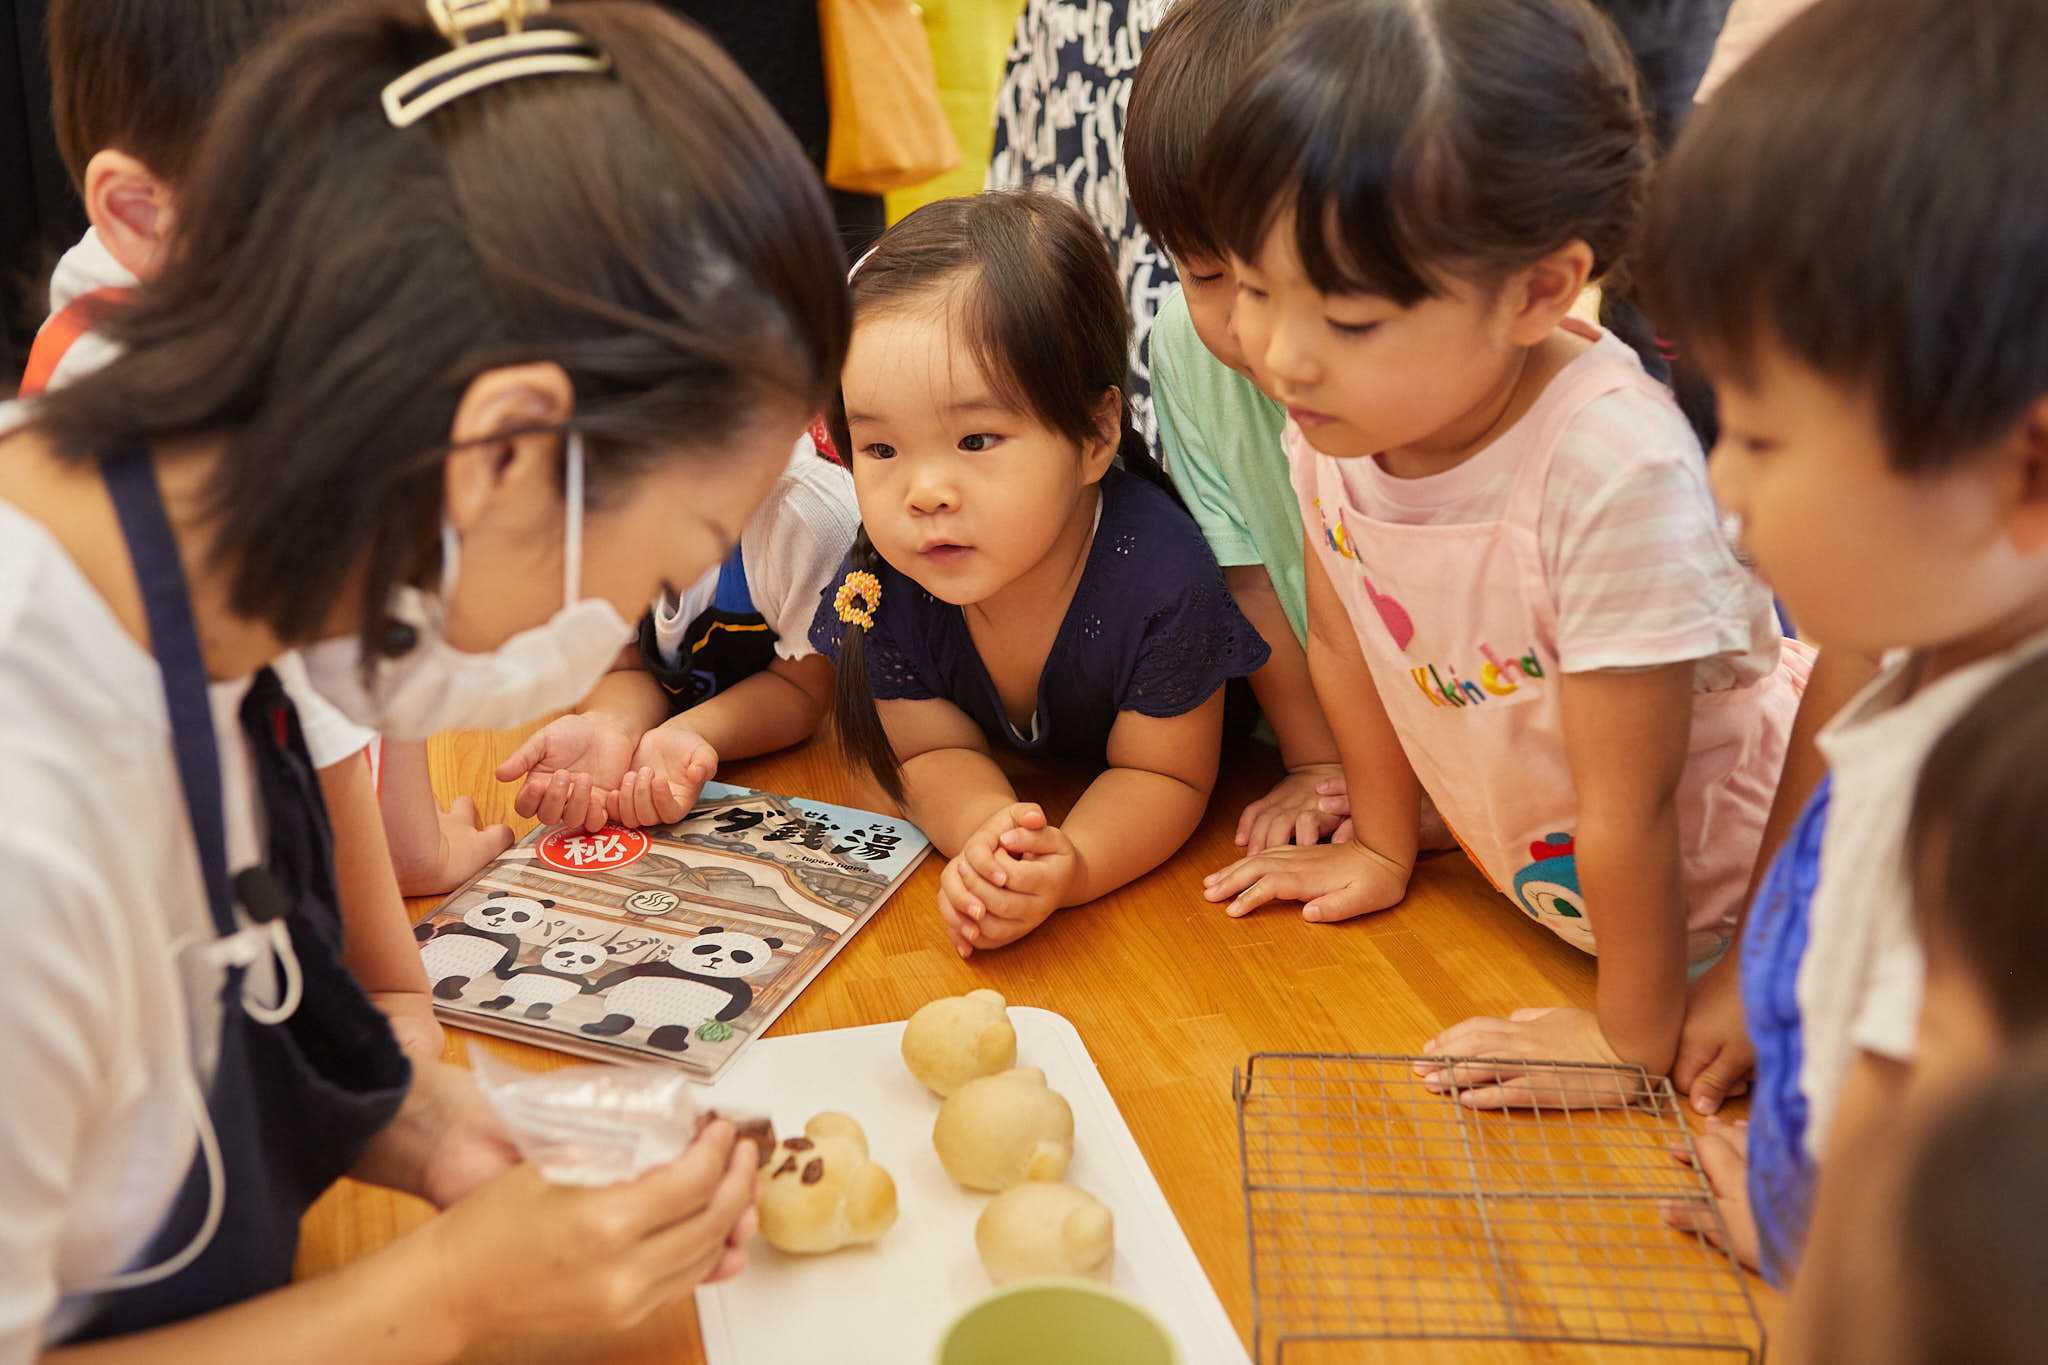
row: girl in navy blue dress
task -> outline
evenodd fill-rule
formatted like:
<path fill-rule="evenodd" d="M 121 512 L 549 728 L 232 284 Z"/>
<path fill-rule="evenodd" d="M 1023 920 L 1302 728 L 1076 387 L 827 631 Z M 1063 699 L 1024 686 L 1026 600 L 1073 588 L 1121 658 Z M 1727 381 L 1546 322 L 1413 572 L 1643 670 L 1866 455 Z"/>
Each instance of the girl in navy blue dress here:
<path fill-rule="evenodd" d="M 1075 207 L 1046 193 L 1006 192 L 928 204 L 888 231 L 853 275 L 855 325 L 832 435 L 851 466 L 863 523 L 845 576 L 821 605 L 812 638 L 839 661 L 836 707 L 842 744 L 948 857 L 937 904 L 961 956 L 1019 939 L 1060 908 L 1085 903 L 1159 866 L 1196 828 L 1216 776 L 1226 681 L 1260 667 L 1267 647 L 1235 606 L 1199 529 L 1165 490 L 1130 421 L 1127 397 L 1129 314 L 1103 239 Z M 993 756 L 996 745 L 1101 769 L 1061 824 L 1017 795 Z"/>

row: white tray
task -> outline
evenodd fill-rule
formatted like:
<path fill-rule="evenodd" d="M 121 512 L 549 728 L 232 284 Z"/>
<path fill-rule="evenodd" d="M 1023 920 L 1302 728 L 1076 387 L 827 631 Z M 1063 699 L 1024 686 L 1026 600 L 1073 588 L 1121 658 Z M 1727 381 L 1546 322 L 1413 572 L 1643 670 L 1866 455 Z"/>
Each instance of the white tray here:
<path fill-rule="evenodd" d="M 973 1226 L 989 1197 L 961 1189 L 945 1174 L 929 1139 L 940 1102 L 909 1074 L 900 1057 L 902 1022 L 762 1039 L 700 1101 L 770 1113 L 780 1136 L 794 1135 L 815 1112 L 837 1108 L 864 1126 L 872 1154 L 894 1177 L 899 1199 L 899 1221 L 879 1243 L 815 1257 L 785 1255 L 755 1238 L 748 1270 L 736 1280 L 696 1290 L 707 1365 L 816 1365 L 821 1361 L 879 1365 L 926 1365 L 950 1319 L 991 1288 L 974 1247 Z M 1187 1365 L 1246 1365 L 1244 1349 L 1075 1028 L 1063 1017 L 1044 1010 L 1013 1005 L 1008 1013 L 1018 1033 L 1018 1066 L 1038 1066 L 1075 1113 L 1076 1151 L 1066 1179 L 1103 1201 L 1113 1212 L 1117 1240 L 1111 1285 L 1150 1308 L 1177 1336 Z"/>

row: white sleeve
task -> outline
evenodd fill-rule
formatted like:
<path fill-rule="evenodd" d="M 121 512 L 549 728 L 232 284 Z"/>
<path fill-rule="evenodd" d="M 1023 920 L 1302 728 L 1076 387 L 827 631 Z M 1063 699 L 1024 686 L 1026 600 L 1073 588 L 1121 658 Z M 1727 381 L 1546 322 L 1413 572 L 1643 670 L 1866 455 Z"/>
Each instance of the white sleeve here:
<path fill-rule="evenodd" d="M 777 636 L 777 657 L 793 660 L 815 653 L 809 638 L 821 593 L 843 562 L 861 525 L 851 477 L 844 468 L 811 453 L 806 441 L 801 464 L 794 464 L 777 499 L 746 528 L 743 551 L 753 604 Z"/>
<path fill-rule="evenodd" d="M 1851 1040 L 1857 1048 L 1901 1061 L 1910 1060 L 1916 1051 L 1925 974 L 1924 956 L 1910 918 L 1901 905 L 1901 913 L 1884 913 L 1876 929 L 1869 974 L 1851 1026 Z"/>
<path fill-rule="evenodd" d="M 45 1328 L 60 1300 L 60 1251 L 93 1118 L 112 1104 L 103 1089 L 115 1069 L 104 1054 L 120 1004 L 112 1000 L 94 931 L 118 918 L 91 895 L 89 875 L 66 875 L 56 858 L 0 831 L 0 872 L 7 886 L 8 951 L 0 957 L 0 1215 L 0 1365 L 26 1365 L 41 1353 Z"/>
<path fill-rule="evenodd" d="M 272 667 L 295 707 L 311 760 L 316 768 L 323 769 L 346 760 L 361 752 L 377 739 L 376 732 L 354 723 L 315 690 L 299 655 L 294 650 L 273 660 Z"/>

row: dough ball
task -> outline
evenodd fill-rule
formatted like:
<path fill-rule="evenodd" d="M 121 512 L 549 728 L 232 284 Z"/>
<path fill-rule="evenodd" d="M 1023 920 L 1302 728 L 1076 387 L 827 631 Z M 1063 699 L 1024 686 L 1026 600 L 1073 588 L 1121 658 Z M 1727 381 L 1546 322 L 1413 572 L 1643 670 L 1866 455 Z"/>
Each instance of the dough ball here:
<path fill-rule="evenodd" d="M 803 1135 L 786 1138 L 776 1145 L 758 1177 L 758 1208 L 761 1233 L 771 1245 L 789 1253 L 820 1253 L 878 1240 L 897 1220 L 897 1200 L 893 1180 L 885 1169 L 869 1159 L 865 1133 L 857 1122 L 844 1114 L 828 1111 L 814 1116 L 805 1126 Z"/>
<path fill-rule="evenodd" d="M 916 1011 L 906 1024 L 900 1051 L 906 1064 L 919 1081 L 943 1098 L 971 1080 L 1010 1069 L 1016 1061 L 1016 1033 L 1008 1018 L 1003 997 L 995 991 L 983 989 L 960 996 L 935 999 Z"/>
<path fill-rule="evenodd" d="M 1086 1192 L 1070 1185 L 1033 1180 L 1019 1184 L 992 1199 L 976 1224 L 976 1245 L 985 1269 L 997 1286 L 1018 1279 L 1045 1276 L 1084 1276 L 1108 1281 L 1114 1254 L 1113 1218 L 1108 1208 Z"/>
<path fill-rule="evenodd" d="M 1064 1098 L 1048 1088 L 1041 1069 L 1019 1068 L 969 1081 L 944 1101 L 935 1124 L 932 1140 L 943 1166 L 958 1183 L 971 1189 L 1000 1192 L 1027 1180 L 1059 1181 L 1072 1157 L 1074 1124 L 1071 1110 Z"/>

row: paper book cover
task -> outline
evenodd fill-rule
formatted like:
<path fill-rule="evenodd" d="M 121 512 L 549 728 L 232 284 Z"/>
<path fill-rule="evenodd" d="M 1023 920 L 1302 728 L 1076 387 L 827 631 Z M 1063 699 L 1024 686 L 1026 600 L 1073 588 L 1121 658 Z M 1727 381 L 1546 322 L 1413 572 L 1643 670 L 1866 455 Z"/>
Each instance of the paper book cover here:
<path fill-rule="evenodd" d="M 916 867 L 930 846 L 916 826 L 878 814 L 712 782 L 686 820 L 640 831 L 612 825 L 596 833 L 537 829 L 439 904 L 414 930 L 440 1014 L 450 1023 L 592 1058 L 672 1061 L 697 1081 L 712 1082 L 775 1018 Z"/>

